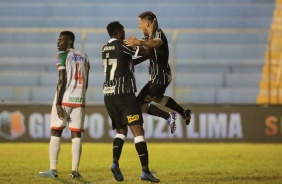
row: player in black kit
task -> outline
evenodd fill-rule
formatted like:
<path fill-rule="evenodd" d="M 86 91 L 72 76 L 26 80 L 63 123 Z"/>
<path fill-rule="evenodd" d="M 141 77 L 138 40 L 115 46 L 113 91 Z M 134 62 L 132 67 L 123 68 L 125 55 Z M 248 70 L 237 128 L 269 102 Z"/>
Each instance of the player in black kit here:
<path fill-rule="evenodd" d="M 141 180 L 147 180 L 153 182 L 157 182 L 161 181 L 153 176 L 149 169 L 149 164 L 147 145 L 144 137 L 143 120 L 141 109 L 139 104 L 135 95 L 136 89 L 136 85 L 133 70 L 132 56 L 147 55 L 149 51 L 148 49 L 141 47 L 135 47 L 125 46 L 123 42 L 125 35 L 124 27 L 117 21 L 108 24 L 107 29 L 110 39 L 108 43 L 103 46 L 102 51 L 102 55 L 105 77 L 103 88 L 104 96 L 104 102 L 109 115 L 112 121 L 112 129 L 116 129 L 117 133 L 113 141 L 113 162 L 111 168 L 115 180 L 120 181 L 124 181 L 124 178 L 119 167 L 119 160 L 122 150 L 125 138 L 128 132 L 128 126 L 131 130 L 134 138 L 135 147 L 139 157 L 142 167 Z"/>
<path fill-rule="evenodd" d="M 154 109 L 150 109 L 150 103 L 153 101 L 159 104 L 167 107 L 178 112 L 182 116 L 185 121 L 186 125 L 189 125 L 191 117 L 191 110 L 187 109 L 184 109 L 170 97 L 164 95 L 165 92 L 172 79 L 170 66 L 168 62 L 169 56 L 169 52 L 168 43 L 166 37 L 164 33 L 158 26 L 156 15 L 152 11 L 147 11 L 139 14 L 139 28 L 143 31 L 144 37 L 142 40 L 138 40 L 138 39 L 134 37 L 130 37 L 123 42 L 128 46 L 143 46 L 152 49 L 149 57 L 138 58 L 135 62 L 135 65 L 147 59 L 150 59 L 149 70 L 150 79 L 140 92 L 137 97 L 138 101 L 143 104 L 141 106 L 142 112 L 148 112 L 149 109 L 151 115 L 158 115 Z"/>

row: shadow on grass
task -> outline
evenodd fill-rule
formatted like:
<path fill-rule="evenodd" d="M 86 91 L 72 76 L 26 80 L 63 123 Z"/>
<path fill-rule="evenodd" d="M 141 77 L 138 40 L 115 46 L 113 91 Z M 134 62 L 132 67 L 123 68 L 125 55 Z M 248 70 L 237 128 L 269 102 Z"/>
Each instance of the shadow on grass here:
<path fill-rule="evenodd" d="M 83 179 L 75 179 L 77 180 L 73 179 L 69 179 L 57 178 L 56 181 L 57 181 L 64 184 L 91 184 L 91 182 L 87 180 L 82 178 Z"/>

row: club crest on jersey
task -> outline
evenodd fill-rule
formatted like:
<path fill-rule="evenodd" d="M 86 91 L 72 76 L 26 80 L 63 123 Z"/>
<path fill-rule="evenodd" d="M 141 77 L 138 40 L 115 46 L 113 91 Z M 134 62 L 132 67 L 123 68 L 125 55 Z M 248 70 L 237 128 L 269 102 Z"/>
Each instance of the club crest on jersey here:
<path fill-rule="evenodd" d="M 137 113 L 136 115 L 132 115 L 128 116 L 127 115 L 128 123 L 133 123 L 131 122 L 135 121 L 139 120 L 139 116 Z"/>
<path fill-rule="evenodd" d="M 144 101 L 148 102 L 152 102 L 154 98 L 155 97 L 153 97 L 149 95 L 147 95 L 144 100 Z"/>

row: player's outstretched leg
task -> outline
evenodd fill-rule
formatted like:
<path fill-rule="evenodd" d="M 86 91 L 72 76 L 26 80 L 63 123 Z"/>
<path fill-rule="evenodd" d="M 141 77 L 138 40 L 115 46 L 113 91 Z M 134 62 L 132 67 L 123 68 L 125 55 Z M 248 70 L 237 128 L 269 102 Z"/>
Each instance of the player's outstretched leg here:
<path fill-rule="evenodd" d="M 164 96 L 163 98 L 156 100 L 158 101 L 154 100 L 154 101 L 173 110 L 177 112 L 182 116 L 185 121 L 186 125 L 189 125 L 190 124 L 191 116 L 191 110 L 187 109 L 183 109 L 175 100 L 168 96 Z"/>
<path fill-rule="evenodd" d="M 115 163 L 112 163 L 111 170 L 113 175 L 115 179 L 116 180 L 121 182 L 125 180 L 124 179 L 120 169 Z"/>

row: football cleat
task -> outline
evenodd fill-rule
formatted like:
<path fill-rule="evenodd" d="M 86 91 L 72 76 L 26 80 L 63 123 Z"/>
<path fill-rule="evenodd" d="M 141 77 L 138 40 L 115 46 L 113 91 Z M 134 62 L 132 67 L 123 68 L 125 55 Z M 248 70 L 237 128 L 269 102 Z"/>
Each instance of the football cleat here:
<path fill-rule="evenodd" d="M 113 175 L 115 179 L 116 180 L 121 182 L 125 180 L 124 179 L 120 169 L 114 162 L 111 167 L 111 170 Z"/>
<path fill-rule="evenodd" d="M 58 176 L 58 174 L 56 170 L 47 170 L 43 172 L 39 172 L 38 175 L 42 177 L 53 178 L 57 178 Z"/>
<path fill-rule="evenodd" d="M 176 122 L 175 122 L 177 118 L 176 113 L 174 112 L 169 112 L 170 116 L 170 117 L 167 121 L 167 122 L 170 127 L 170 132 L 173 134 L 176 130 Z"/>
<path fill-rule="evenodd" d="M 154 177 L 151 173 L 147 173 L 143 171 L 142 170 L 141 179 L 141 180 L 146 181 L 150 181 L 156 183 L 160 182 L 160 180 Z"/>
<path fill-rule="evenodd" d="M 187 109 L 185 111 L 184 109 L 184 114 L 183 118 L 185 121 L 186 125 L 189 125 L 190 124 L 191 116 L 191 110 Z"/>
<path fill-rule="evenodd" d="M 72 171 L 70 175 L 71 178 L 75 179 L 82 178 L 82 177 L 79 172 L 75 171 Z"/>

